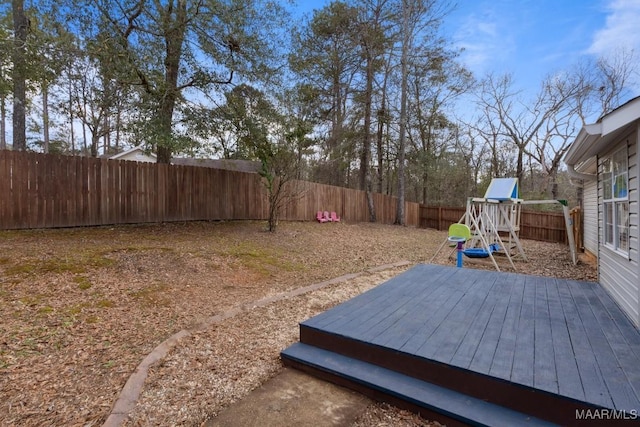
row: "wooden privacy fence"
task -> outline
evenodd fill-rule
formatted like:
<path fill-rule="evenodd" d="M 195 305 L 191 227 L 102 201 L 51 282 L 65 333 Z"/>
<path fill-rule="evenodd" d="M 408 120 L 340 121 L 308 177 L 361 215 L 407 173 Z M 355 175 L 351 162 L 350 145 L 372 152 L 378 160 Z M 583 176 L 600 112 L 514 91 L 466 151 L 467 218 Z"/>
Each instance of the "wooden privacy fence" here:
<path fill-rule="evenodd" d="M 203 220 L 266 220 L 268 216 L 268 200 L 267 193 L 258 174 L 194 166 L 171 165 L 0 150 L 0 229 L 46 228 L 156 222 Z M 289 190 L 297 195 L 284 209 L 280 218 L 284 220 L 312 220 L 318 210 L 336 211 L 347 222 L 363 222 L 369 220 L 365 192 L 303 181 L 289 182 Z M 378 223 L 392 223 L 396 217 L 397 198 L 380 194 L 373 194 Z M 405 202 L 406 225 L 418 226 L 419 204 Z"/>
<path fill-rule="evenodd" d="M 47 228 L 157 222 L 204 220 L 266 220 L 268 216 L 268 199 L 266 190 L 258 174 L 194 166 L 171 165 L 0 150 L 0 229 Z M 347 222 L 367 222 L 369 218 L 366 193 L 362 191 L 303 181 L 291 181 L 288 190 L 297 196 L 283 208 L 281 220 L 312 220 L 318 210 L 336 211 Z M 520 237 L 531 239 L 567 243 L 563 214 L 522 211 Z M 450 224 L 457 222 L 466 210 L 462 207 L 434 207 L 405 202 L 406 225 L 446 230 Z M 373 198 L 378 223 L 389 224 L 396 220 L 397 197 L 374 193 Z M 579 224 L 579 219 L 574 218 L 574 224 Z"/>
<path fill-rule="evenodd" d="M 530 211 L 522 210 L 521 213 L 519 237 L 523 238 L 542 241 L 563 243 L 568 244 L 568 241 L 563 213 Z M 422 228 L 433 228 L 439 230 L 447 230 L 450 225 L 459 221 L 466 211 L 465 207 L 448 207 L 430 206 L 420 205 L 420 213 L 419 226 Z M 574 209 L 571 214 L 574 225 L 580 224 L 579 213 Z M 574 226 L 574 235 L 580 235 L 581 231 Z"/>

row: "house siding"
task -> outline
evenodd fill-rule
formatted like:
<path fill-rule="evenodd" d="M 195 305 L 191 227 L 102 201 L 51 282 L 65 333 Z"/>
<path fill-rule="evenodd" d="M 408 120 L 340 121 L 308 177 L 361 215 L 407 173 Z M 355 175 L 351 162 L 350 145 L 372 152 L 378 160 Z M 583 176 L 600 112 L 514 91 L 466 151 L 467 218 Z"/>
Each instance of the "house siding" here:
<path fill-rule="evenodd" d="M 598 159 L 598 230 L 600 243 L 599 248 L 599 270 L 600 282 L 632 320 L 635 324 L 640 326 L 640 310 L 639 299 L 640 285 L 639 240 L 639 196 L 638 133 L 637 128 L 634 132 L 623 137 L 619 143 Z M 621 254 L 604 245 L 603 210 L 602 167 L 602 159 L 627 143 L 628 154 L 630 227 L 629 232 L 629 255 Z"/>
<path fill-rule="evenodd" d="M 598 199 L 597 195 L 598 188 L 596 180 L 585 181 L 583 189 L 583 242 L 585 250 L 597 257 L 598 252 Z"/>

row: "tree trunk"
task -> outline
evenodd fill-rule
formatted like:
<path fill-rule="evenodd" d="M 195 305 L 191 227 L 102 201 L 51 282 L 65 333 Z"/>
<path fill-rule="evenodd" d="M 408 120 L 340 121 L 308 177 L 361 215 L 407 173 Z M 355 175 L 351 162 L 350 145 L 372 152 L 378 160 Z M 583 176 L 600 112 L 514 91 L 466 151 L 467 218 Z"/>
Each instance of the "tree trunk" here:
<path fill-rule="evenodd" d="M 410 37 L 409 36 L 409 7 L 406 0 L 403 0 L 402 6 L 403 12 L 403 29 L 402 27 L 403 36 L 401 60 L 401 96 L 399 133 L 398 154 L 398 193 L 396 217 L 395 224 L 401 225 L 405 225 L 405 213 L 404 209 L 405 201 L 405 155 L 406 135 L 407 113 L 408 69 L 408 57 Z"/>
<path fill-rule="evenodd" d="M 369 52 L 367 52 L 366 63 L 366 85 L 365 92 L 363 136 L 363 142 L 360 160 L 360 189 L 368 191 L 371 191 L 371 187 L 367 187 L 367 180 L 370 180 L 371 136 L 370 127 L 371 129 L 371 114 L 373 83 L 373 61 Z"/>
<path fill-rule="evenodd" d="M 369 214 L 369 222 L 377 222 L 375 206 L 373 199 L 373 194 L 371 188 L 372 184 L 371 181 L 371 177 L 372 176 L 368 175 L 366 185 L 368 186 L 368 190 L 366 192 L 367 203 Z"/>
<path fill-rule="evenodd" d="M 71 154 L 75 155 L 76 153 L 75 143 L 74 120 L 73 97 L 73 92 L 72 87 L 71 78 L 69 78 L 69 98 L 68 102 L 69 116 L 69 130 L 71 149 Z"/>
<path fill-rule="evenodd" d="M 44 153 L 49 153 L 50 140 L 49 125 L 48 99 L 48 88 L 45 83 L 42 88 L 42 107 L 43 111 L 42 115 L 43 123 L 43 149 Z"/>
<path fill-rule="evenodd" d="M 87 132 L 86 125 L 84 121 L 82 121 L 82 155 L 85 156 L 88 154 L 87 139 Z"/>
<path fill-rule="evenodd" d="M 172 142 L 173 114 L 178 97 L 178 81 L 183 44 L 187 23 L 186 14 L 186 0 L 177 0 L 175 11 L 175 18 L 168 16 L 165 19 L 168 25 L 164 30 L 164 34 L 166 47 L 166 54 L 164 62 L 165 68 L 165 90 L 162 97 L 158 113 L 159 131 L 157 149 L 157 163 L 170 163 L 173 153 Z M 168 7 L 165 13 L 171 14 L 172 7 Z"/>
<path fill-rule="evenodd" d="M 171 144 L 172 136 L 172 122 L 176 99 L 176 93 L 173 88 L 167 88 L 167 92 L 163 98 L 161 104 L 158 118 L 159 122 L 159 131 L 157 147 L 157 162 L 168 164 L 171 160 L 173 152 Z M 176 73 L 175 78 L 177 82 L 177 61 L 175 69 L 167 60 L 167 80 L 169 80 L 171 74 Z"/>
<path fill-rule="evenodd" d="M 119 152 L 120 144 L 120 129 L 122 124 L 121 117 L 122 112 L 121 111 L 120 107 L 118 107 L 118 110 L 116 115 L 115 136 L 115 142 L 114 149 L 117 154 Z"/>
<path fill-rule="evenodd" d="M 98 132 L 92 132 L 91 142 L 90 151 L 90 156 L 96 158 L 98 155 L 98 148 L 100 140 L 100 136 L 99 136 Z"/>
<path fill-rule="evenodd" d="M 275 232 L 277 228 L 278 224 L 279 216 L 279 205 L 280 201 L 279 198 L 280 188 L 275 189 L 271 188 L 269 191 L 269 206 L 268 229 L 269 232 Z"/>
<path fill-rule="evenodd" d="M 335 76 L 332 83 L 332 100 L 331 127 L 330 134 L 327 140 L 327 146 L 329 153 L 329 160 L 332 167 L 332 172 L 329 178 L 329 184 L 337 186 L 343 186 L 349 182 L 349 175 L 345 175 L 343 165 L 338 166 L 341 159 L 338 148 L 342 142 L 343 134 L 343 123 L 342 100 L 339 77 Z"/>
<path fill-rule="evenodd" d="M 5 123 L 6 117 L 6 99 L 3 95 L 0 98 L 0 150 L 6 149 L 6 121 Z"/>
<path fill-rule="evenodd" d="M 386 107 L 385 109 L 386 99 L 385 101 L 386 94 L 383 89 L 381 107 L 378 113 L 378 124 L 376 140 L 377 152 L 377 188 L 379 193 L 383 193 L 384 173 L 383 164 L 384 166 L 383 138 L 384 140 L 384 127 L 386 119 Z"/>
<path fill-rule="evenodd" d="M 427 205 L 428 201 L 428 180 L 429 176 L 428 171 L 428 166 L 425 165 L 425 169 L 422 175 L 422 181 L 423 179 L 422 186 L 422 203 Z"/>
<path fill-rule="evenodd" d="M 373 72 L 373 61 L 370 51 L 367 55 L 366 73 L 365 108 L 363 139 L 363 156 L 362 154 L 363 163 L 361 171 L 364 171 L 364 179 L 363 186 L 366 191 L 370 222 L 376 222 L 376 213 L 372 195 L 372 186 L 370 160 L 371 156 L 371 143 L 370 136 L 373 84 L 374 73 Z"/>
<path fill-rule="evenodd" d="M 524 176 L 524 147 L 520 145 L 518 145 L 517 166 L 516 173 L 516 177 L 517 177 L 520 184 L 518 185 L 522 185 Z"/>
<path fill-rule="evenodd" d="M 491 173 L 490 178 L 498 178 L 499 176 L 499 161 L 497 145 L 494 138 L 494 140 L 491 146 L 491 160 L 492 158 L 491 167 Z"/>
<path fill-rule="evenodd" d="M 557 174 L 557 170 L 554 170 L 550 171 L 547 178 L 548 180 L 547 189 L 547 193 L 550 198 L 554 200 L 558 200 L 558 191 Z"/>
<path fill-rule="evenodd" d="M 14 28 L 13 70 L 12 78 L 13 82 L 13 150 L 26 150 L 26 87 L 25 68 L 26 42 L 28 26 L 28 22 L 24 12 L 24 0 L 12 0 L 12 9 Z"/>
<path fill-rule="evenodd" d="M 110 151 L 110 142 L 109 121 L 109 115 L 105 113 L 103 120 L 103 131 L 104 135 L 103 140 L 103 154 L 108 154 Z"/>

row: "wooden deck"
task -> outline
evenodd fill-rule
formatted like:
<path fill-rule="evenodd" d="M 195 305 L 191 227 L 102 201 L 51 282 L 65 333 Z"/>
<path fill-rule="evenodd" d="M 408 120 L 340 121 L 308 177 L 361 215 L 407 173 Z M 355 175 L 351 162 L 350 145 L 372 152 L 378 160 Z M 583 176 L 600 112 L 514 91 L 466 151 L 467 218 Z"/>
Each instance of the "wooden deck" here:
<path fill-rule="evenodd" d="M 483 412 L 497 416 L 506 409 L 504 420 L 522 413 L 531 424 L 550 422 L 566 425 L 593 425 L 593 419 L 579 420 L 580 416 L 606 416 L 607 420 L 628 422 L 640 412 L 640 334 L 603 289 L 595 283 L 431 265 L 418 266 L 359 296 L 300 324 L 300 342 L 281 353 L 284 363 L 315 373 L 336 382 L 453 424 L 500 425 L 499 421 L 484 421 L 472 418 Z M 394 389 L 394 383 L 420 381 L 414 389 L 423 391 L 434 387 L 434 397 L 408 397 Z M 477 404 L 470 419 L 453 408 L 441 409 L 463 395 L 467 406 Z M 360 378 L 380 371 L 380 380 Z M 428 399 L 443 400 L 442 405 Z M 486 409 L 478 409 L 486 403 Z"/>

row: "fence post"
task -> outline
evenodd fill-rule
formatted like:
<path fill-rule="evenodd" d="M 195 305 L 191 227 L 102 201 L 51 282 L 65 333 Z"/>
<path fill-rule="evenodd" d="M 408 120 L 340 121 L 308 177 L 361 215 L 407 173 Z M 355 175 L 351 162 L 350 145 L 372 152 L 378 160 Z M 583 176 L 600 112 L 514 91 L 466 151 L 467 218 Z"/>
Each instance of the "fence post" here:
<path fill-rule="evenodd" d="M 581 208 L 579 206 L 574 208 L 570 211 L 572 222 L 573 230 L 575 241 L 577 251 L 584 251 L 583 243 L 582 224 L 581 212 Z"/>

